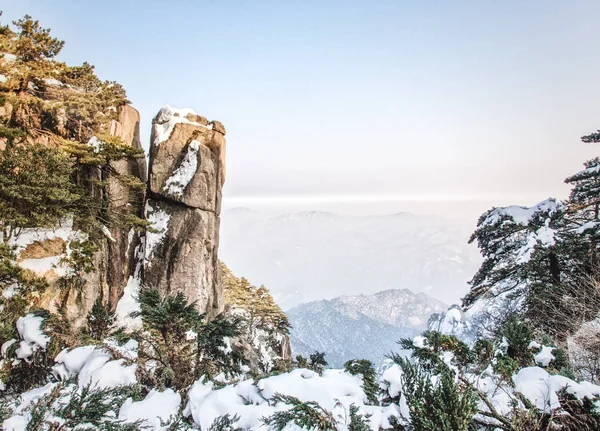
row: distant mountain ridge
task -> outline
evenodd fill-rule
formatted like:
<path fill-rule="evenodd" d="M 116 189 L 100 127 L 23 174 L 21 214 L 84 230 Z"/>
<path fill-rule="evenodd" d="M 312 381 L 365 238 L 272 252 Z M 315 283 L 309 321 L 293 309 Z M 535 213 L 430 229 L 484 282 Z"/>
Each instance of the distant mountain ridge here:
<path fill-rule="evenodd" d="M 343 296 L 328 300 L 322 300 L 298 305 L 287 312 L 292 328 L 290 337 L 293 355 L 307 355 L 316 351 L 325 352 L 330 366 L 338 367 L 348 360 L 358 358 L 368 359 L 379 365 L 386 355 L 399 349 L 396 343 L 400 338 L 413 337 L 426 329 L 428 320 L 431 315 L 445 310 L 446 305 L 422 293 L 414 293 L 407 289 L 392 289 L 369 295 Z"/>
<path fill-rule="evenodd" d="M 220 256 L 236 273 L 245 274 L 252 283 L 266 285 L 284 310 L 303 302 L 332 298 L 343 295 L 371 294 L 389 289 L 408 288 L 415 292 L 422 292 L 449 303 L 455 302 L 468 291 L 467 281 L 478 269 L 481 258 L 476 248 L 466 243 L 473 229 L 472 223 L 442 217 L 404 213 L 389 215 L 352 216 L 320 211 L 304 211 L 273 216 L 246 208 L 234 208 L 223 211 L 220 236 Z"/>

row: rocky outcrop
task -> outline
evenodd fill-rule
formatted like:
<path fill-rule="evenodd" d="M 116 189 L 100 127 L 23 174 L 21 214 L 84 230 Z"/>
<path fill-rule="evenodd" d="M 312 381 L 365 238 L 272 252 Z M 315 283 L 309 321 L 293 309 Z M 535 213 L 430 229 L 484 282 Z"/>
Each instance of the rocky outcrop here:
<path fill-rule="evenodd" d="M 135 269 L 136 262 L 135 249 L 140 244 L 142 232 L 134 228 L 113 227 L 110 231 L 111 238 L 107 244 L 107 264 L 108 302 L 113 310 L 122 294 L 124 288 Z M 108 177 L 109 211 L 114 214 L 132 214 L 142 218 L 143 214 L 144 191 L 133 190 L 114 177 Z M 140 137 L 140 116 L 138 111 L 128 105 L 118 107 L 118 120 L 111 121 L 111 135 L 120 137 L 123 143 L 138 149 L 142 149 Z M 133 176 L 143 181 L 147 180 L 147 170 L 146 159 L 142 157 L 135 159 L 125 159 L 111 162 L 111 167 L 116 174 Z"/>
<path fill-rule="evenodd" d="M 214 315 L 223 310 L 223 293 L 218 281 L 218 251 L 222 185 L 225 179 L 225 129 L 220 122 L 210 122 L 189 109 L 174 109 L 166 105 L 154 119 L 151 138 L 146 217 L 154 226 L 147 232 L 143 280 L 146 286 L 156 287 L 164 293 L 182 291 L 190 301 L 195 301 L 201 311 Z"/>
<path fill-rule="evenodd" d="M 66 227 L 58 227 L 54 229 L 33 229 L 30 234 L 32 243 L 23 237 L 24 249 L 20 251 L 18 263 L 33 270 L 36 274 L 45 278 L 49 286 L 40 298 L 38 306 L 56 312 L 61 305 L 66 316 L 76 328 L 82 325 L 97 299 L 108 304 L 113 311 L 123 294 L 124 289 L 136 268 L 135 250 L 140 245 L 144 232 L 139 229 L 114 226 L 106 232 L 106 237 L 97 244 L 98 248 L 93 257 L 94 270 L 80 275 L 82 286 L 78 289 L 63 290 L 59 284 L 60 278 L 69 270 L 61 263 L 63 258 L 67 257 L 66 250 L 71 241 L 80 239 L 77 229 L 68 222 Z M 116 178 L 117 175 L 133 176 L 145 182 L 147 175 L 147 167 L 145 157 L 136 159 L 112 161 L 110 166 L 113 172 L 106 178 L 102 178 L 99 169 L 90 168 L 90 178 L 107 182 L 106 196 L 96 195 L 97 199 L 107 199 L 110 213 L 117 214 L 143 216 L 144 192 L 132 190 Z M 110 134 L 121 138 L 123 143 L 138 149 L 142 148 L 140 137 L 140 113 L 129 105 L 118 107 L 116 120 L 112 120 L 110 127 Z"/>

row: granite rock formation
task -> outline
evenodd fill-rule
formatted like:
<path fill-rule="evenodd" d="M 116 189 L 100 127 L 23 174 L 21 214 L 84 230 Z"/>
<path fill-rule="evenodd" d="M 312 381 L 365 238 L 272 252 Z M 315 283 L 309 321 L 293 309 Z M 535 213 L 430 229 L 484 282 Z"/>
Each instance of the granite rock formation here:
<path fill-rule="evenodd" d="M 219 218 L 221 206 L 221 191 L 225 176 L 225 130 L 221 123 L 208 121 L 189 109 L 174 109 L 165 105 L 154 119 L 151 138 L 146 218 L 153 223 L 153 228 L 147 232 L 143 281 L 146 286 L 156 287 L 164 293 L 181 291 L 192 301 L 196 302 L 201 311 L 214 315 L 223 310 L 223 293 L 218 281 L 218 268 Z"/>

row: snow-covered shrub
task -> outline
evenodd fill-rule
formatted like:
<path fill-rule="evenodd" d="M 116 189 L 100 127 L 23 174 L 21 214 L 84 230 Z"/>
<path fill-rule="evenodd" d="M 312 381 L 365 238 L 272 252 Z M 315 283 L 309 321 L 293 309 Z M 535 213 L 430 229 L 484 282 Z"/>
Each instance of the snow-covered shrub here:
<path fill-rule="evenodd" d="M 410 424 L 415 431 L 427 431 L 431 430 L 448 431 L 466 431 L 471 428 L 476 409 L 477 397 L 472 386 L 463 382 L 456 380 L 456 373 L 443 363 L 438 364 L 434 373 L 418 362 L 414 364 L 407 359 L 396 356 L 394 360 L 402 370 L 402 386 L 410 414 Z"/>
<path fill-rule="evenodd" d="M 263 418 L 263 422 L 272 430 L 277 431 L 282 431 L 288 427 L 288 424 L 292 423 L 302 428 L 310 430 L 329 431 L 337 431 L 336 421 L 332 413 L 313 401 L 303 402 L 295 397 L 276 393 L 271 399 L 275 404 L 282 403 L 292 407 L 287 410 L 279 411 L 274 413 L 270 416 Z"/>
<path fill-rule="evenodd" d="M 361 375 L 363 382 L 362 387 L 368 399 L 369 403 L 374 405 L 378 404 L 378 397 L 379 387 L 376 381 L 376 373 L 371 361 L 362 359 L 360 360 L 353 360 L 347 361 L 344 365 L 345 371 L 353 375 Z"/>

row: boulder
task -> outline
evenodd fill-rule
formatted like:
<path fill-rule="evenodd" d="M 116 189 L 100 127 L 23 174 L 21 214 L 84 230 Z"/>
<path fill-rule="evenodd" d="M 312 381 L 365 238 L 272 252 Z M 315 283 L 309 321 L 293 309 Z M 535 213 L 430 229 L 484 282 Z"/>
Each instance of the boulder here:
<path fill-rule="evenodd" d="M 220 147 L 214 140 L 215 132 L 210 129 L 190 123 L 176 123 L 169 139 L 159 145 L 152 145 L 150 151 L 150 160 L 149 191 L 153 194 L 176 202 L 180 202 L 190 207 L 220 213 L 221 199 L 221 192 Z"/>

